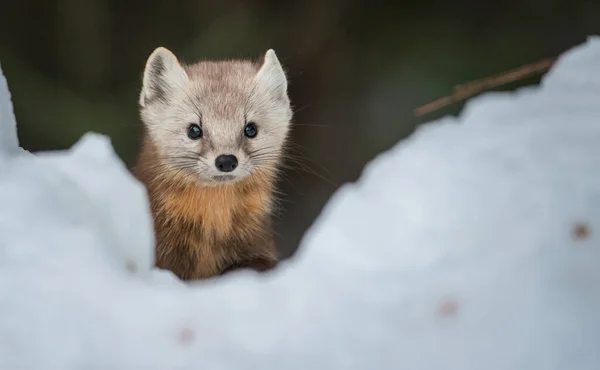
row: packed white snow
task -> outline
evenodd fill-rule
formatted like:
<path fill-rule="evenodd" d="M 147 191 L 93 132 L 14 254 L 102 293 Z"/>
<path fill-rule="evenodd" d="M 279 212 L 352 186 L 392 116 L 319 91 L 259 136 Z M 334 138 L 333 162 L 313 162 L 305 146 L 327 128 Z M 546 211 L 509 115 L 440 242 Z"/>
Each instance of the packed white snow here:
<path fill-rule="evenodd" d="M 0 66 L 0 115 L 1 119 L 0 124 L 0 156 L 4 155 L 17 153 L 19 150 L 19 146 L 16 127 L 16 121 L 14 116 L 10 93 L 6 79 L 3 75 L 1 65 Z"/>
<path fill-rule="evenodd" d="M 0 369 L 93 370 L 212 369 L 286 369 L 553 370 L 596 370 L 600 368 L 600 55 L 600 38 L 592 38 L 565 54 L 538 86 L 510 93 L 486 94 L 471 101 L 458 119 L 448 118 L 429 123 L 369 164 L 358 182 L 341 187 L 302 241 L 298 254 L 272 274 L 236 273 L 222 279 L 186 285 L 167 272 L 152 269 L 153 247 L 149 209 L 142 186 L 134 181 L 103 136 L 88 134 L 69 151 L 0 157 Z M 0 150 L 18 146 L 8 90 L 1 90 Z"/>

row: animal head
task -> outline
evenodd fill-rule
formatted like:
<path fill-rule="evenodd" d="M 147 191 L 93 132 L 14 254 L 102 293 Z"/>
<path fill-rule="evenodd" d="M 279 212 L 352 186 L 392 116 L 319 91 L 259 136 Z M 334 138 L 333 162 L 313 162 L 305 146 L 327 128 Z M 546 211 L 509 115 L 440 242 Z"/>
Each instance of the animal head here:
<path fill-rule="evenodd" d="M 274 51 L 268 49 L 261 64 L 245 60 L 205 61 L 188 65 L 181 63 L 173 53 L 165 48 L 159 46 L 149 57 L 144 70 L 142 90 L 139 99 L 141 117 L 149 137 L 157 149 L 161 168 L 185 172 L 207 185 L 219 185 L 235 183 L 255 173 L 272 174 L 277 168 L 291 124 L 292 112 L 287 90 L 287 77 Z"/>

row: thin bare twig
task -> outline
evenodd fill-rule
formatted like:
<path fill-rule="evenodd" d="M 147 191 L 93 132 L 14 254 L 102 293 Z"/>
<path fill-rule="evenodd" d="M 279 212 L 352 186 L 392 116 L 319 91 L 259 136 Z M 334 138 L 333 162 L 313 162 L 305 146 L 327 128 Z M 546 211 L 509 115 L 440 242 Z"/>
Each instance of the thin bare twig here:
<path fill-rule="evenodd" d="M 477 80 L 456 86 L 452 95 L 441 98 L 420 107 L 414 110 L 415 116 L 421 116 L 432 112 L 454 103 L 464 100 L 482 92 L 508 83 L 516 81 L 538 74 L 546 72 L 556 61 L 557 57 L 552 57 L 511 70 L 492 77 Z"/>

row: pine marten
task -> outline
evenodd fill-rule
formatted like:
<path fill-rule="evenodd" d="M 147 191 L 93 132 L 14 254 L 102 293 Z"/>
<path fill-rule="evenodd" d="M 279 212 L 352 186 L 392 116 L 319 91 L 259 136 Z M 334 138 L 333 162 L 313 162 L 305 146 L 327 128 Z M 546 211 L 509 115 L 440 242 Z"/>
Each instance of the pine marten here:
<path fill-rule="evenodd" d="M 278 263 L 271 218 L 274 202 L 275 182 L 292 119 L 292 110 L 287 89 L 287 77 L 274 51 L 268 50 L 261 61 L 239 60 L 204 61 L 188 65 L 180 62 L 172 52 L 160 46 L 149 57 L 145 66 L 139 102 L 143 131 L 142 145 L 132 173 L 146 186 L 153 216 L 156 241 L 156 266 L 171 271 L 182 280 L 203 279 L 219 275 L 233 269 L 246 268 L 262 271 L 272 269 Z"/>

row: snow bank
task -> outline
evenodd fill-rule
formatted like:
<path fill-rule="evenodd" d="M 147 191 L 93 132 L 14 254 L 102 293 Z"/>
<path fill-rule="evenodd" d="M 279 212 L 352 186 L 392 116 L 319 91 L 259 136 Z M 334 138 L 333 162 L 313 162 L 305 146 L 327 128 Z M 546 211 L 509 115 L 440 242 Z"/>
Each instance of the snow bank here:
<path fill-rule="evenodd" d="M 263 276 L 243 271 L 218 280 L 185 285 L 166 272 L 151 269 L 152 243 L 148 207 L 140 186 L 128 175 L 103 136 L 87 135 L 68 152 L 0 158 L 0 369 L 216 369 L 471 369 L 502 370 L 596 369 L 600 368 L 600 245 L 598 241 L 600 217 L 600 38 L 590 38 L 587 43 L 566 53 L 538 87 L 531 87 L 512 94 L 488 94 L 472 100 L 458 119 L 447 118 L 428 124 L 368 165 L 358 183 L 345 185 L 335 194 L 304 239 L 296 256 L 276 272 Z M 4 148 L 16 144 L 7 91 L 3 91 L 1 131 Z"/>
<path fill-rule="evenodd" d="M 16 128 L 16 122 L 11 101 L 11 95 L 8 88 L 6 79 L 3 75 L 1 65 L 0 66 L 0 97 L 3 97 L 0 101 L 0 156 L 18 152 L 19 147 Z"/>

